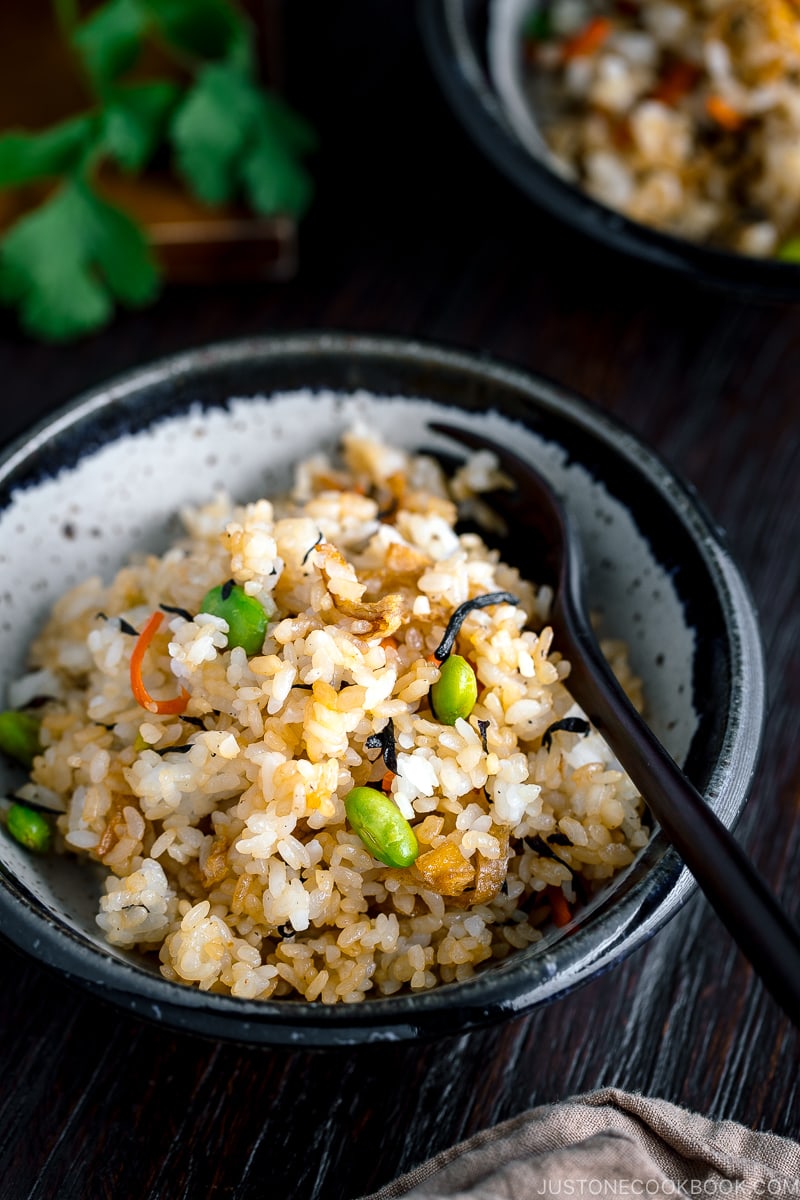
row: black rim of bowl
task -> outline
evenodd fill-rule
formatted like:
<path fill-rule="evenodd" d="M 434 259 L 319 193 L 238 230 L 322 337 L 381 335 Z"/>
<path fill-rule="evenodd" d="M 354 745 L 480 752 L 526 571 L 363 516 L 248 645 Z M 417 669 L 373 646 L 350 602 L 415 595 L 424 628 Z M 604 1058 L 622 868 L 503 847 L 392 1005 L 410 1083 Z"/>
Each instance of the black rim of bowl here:
<path fill-rule="evenodd" d="M 722 648 L 728 706 L 713 717 L 717 727 L 696 734 L 685 768 L 728 827 L 734 825 L 744 805 L 757 759 L 764 716 L 764 673 L 762 649 L 752 600 L 715 527 L 692 492 L 653 451 L 598 407 L 518 368 L 458 351 L 410 340 L 341 333 L 310 333 L 223 343 L 168 358 L 85 393 L 22 436 L 0 456 L 0 506 L 5 506 L 12 491 L 70 465 L 123 432 L 148 426 L 198 404 L 204 408 L 223 406 L 231 396 L 268 395 L 287 387 L 275 374 L 298 378 L 295 387 L 353 390 L 363 386 L 375 394 L 419 396 L 477 412 L 493 406 L 546 436 L 561 428 L 571 442 L 613 459 L 616 472 L 649 487 L 695 557 L 708 585 L 702 605 L 716 607 L 719 635 L 710 639 L 712 656 Z M 453 1035 L 552 1000 L 610 967 L 653 935 L 685 902 L 695 885 L 675 852 L 658 832 L 636 860 L 642 869 L 596 905 L 590 925 L 558 934 L 531 958 L 523 951 L 460 984 L 442 985 L 424 993 L 369 999 L 359 1005 L 326 1006 L 306 1001 L 244 1001 L 169 982 L 151 971 L 115 957 L 44 909 L 13 874 L 0 863 L 0 912 L 3 932 L 13 943 L 97 994 L 146 1017 L 189 1032 L 248 1043 L 325 1046 Z M 710 737 L 717 746 L 712 766 L 703 743 Z M 502 405 L 492 404 L 492 393 L 503 396 Z"/>
<path fill-rule="evenodd" d="M 795 264 L 740 255 L 674 237 L 628 219 L 562 179 L 528 152 L 510 128 L 470 36 L 467 9 L 485 8 L 486 0 L 444 0 L 440 3 L 418 0 L 418 19 L 433 71 L 452 109 L 483 154 L 524 193 L 547 212 L 616 251 L 678 273 L 701 285 L 768 302 L 800 300 L 800 268 Z"/>

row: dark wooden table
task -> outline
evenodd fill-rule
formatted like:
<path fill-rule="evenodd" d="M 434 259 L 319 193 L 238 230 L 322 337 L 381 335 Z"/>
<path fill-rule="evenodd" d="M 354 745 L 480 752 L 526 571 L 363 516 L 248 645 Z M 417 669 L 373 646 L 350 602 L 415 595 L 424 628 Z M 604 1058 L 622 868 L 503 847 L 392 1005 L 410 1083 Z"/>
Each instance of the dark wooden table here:
<path fill-rule="evenodd" d="M 585 394 L 629 423 L 693 483 L 725 528 L 761 611 L 772 701 L 763 760 L 739 834 L 753 859 L 796 913 L 800 824 L 797 819 L 800 729 L 800 308 L 760 308 L 701 293 L 656 272 L 616 260 L 543 217 L 485 164 L 451 117 L 430 76 L 414 25 L 412 5 L 384 0 L 291 0 L 288 27 L 290 95 L 316 122 L 322 135 L 317 203 L 303 231 L 301 271 L 291 285 L 169 291 L 152 311 L 120 318 L 108 332 L 70 348 L 44 348 L 21 339 L 7 318 L 0 327 L 0 372 L 4 438 L 86 386 L 160 355 L 228 336 L 323 327 L 410 334 L 492 353 L 536 369 Z M 4 952 L 0 1008 L 0 1195 L 6 1200 L 68 1198 L 357 1197 L 444 1147 L 536 1104 L 606 1085 L 641 1090 L 709 1113 L 792 1135 L 800 1133 L 797 1034 L 758 984 L 701 897 L 697 897 L 645 950 L 570 997 L 501 1027 L 425 1046 L 380 1046 L 327 1054 L 247 1050 L 173 1035 L 114 1012 L 10 950 Z"/>

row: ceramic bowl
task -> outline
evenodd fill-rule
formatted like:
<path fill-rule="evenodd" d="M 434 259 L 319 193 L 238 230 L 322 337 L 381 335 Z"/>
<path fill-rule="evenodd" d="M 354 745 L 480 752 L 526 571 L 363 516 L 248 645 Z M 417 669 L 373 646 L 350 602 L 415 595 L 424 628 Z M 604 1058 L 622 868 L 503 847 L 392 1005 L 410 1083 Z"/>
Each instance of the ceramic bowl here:
<path fill-rule="evenodd" d="M 332 445 L 356 417 L 405 447 L 443 448 L 427 424 L 443 417 L 507 442 L 548 476 L 566 498 L 587 552 L 589 597 L 606 633 L 627 639 L 634 668 L 643 678 L 652 726 L 724 822 L 732 826 L 743 806 L 756 760 L 764 709 L 763 664 L 753 606 L 719 532 L 692 494 L 654 453 L 600 410 L 527 373 L 472 356 L 407 341 L 316 333 L 219 345 L 157 363 L 80 397 L 7 450 L 0 461 L 0 688 L 24 670 L 26 647 L 60 593 L 93 572 L 108 578 L 133 552 L 164 549 L 175 533 L 175 512 L 225 486 L 241 501 L 284 488 L 296 459 Z M 128 1010 L 180 1029 L 252 1043 L 329 1045 L 449 1034 L 545 1003 L 613 965 L 646 940 L 680 908 L 694 886 L 678 857 L 657 831 L 635 861 L 567 927 L 467 980 L 422 993 L 369 1000 L 358 1006 L 325 1006 L 298 1000 L 251 1002 L 205 993 L 164 980 L 151 960 L 106 945 L 94 921 L 101 881 L 91 864 L 68 857 L 31 857 L 2 830 L 0 834 L 0 928 L 20 949 Z M 1 780 L 6 793 L 21 783 L 20 773 L 3 763 Z"/>
<path fill-rule="evenodd" d="M 614 250 L 655 266 L 666 268 L 700 285 L 747 298 L 773 302 L 800 298 L 800 269 L 792 263 L 750 257 L 684 240 L 631 220 L 600 203 L 552 169 L 541 138 L 537 134 L 535 116 L 530 110 L 524 116 L 499 84 L 494 42 L 496 9 L 501 0 L 444 0 L 436 4 L 418 0 L 419 23 L 432 68 L 448 102 L 482 153 L 521 190 L 548 213 Z"/>

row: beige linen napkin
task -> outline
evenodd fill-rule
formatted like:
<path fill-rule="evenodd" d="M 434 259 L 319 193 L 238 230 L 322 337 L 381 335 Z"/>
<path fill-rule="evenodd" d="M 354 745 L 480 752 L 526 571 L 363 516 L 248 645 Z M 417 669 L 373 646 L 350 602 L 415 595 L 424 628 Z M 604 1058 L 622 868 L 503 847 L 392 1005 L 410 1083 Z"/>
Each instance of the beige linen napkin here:
<path fill-rule="evenodd" d="M 366 1200 L 387 1200 L 398 1197 L 420 1200 L 535 1200 L 539 1197 L 566 1197 L 572 1200 L 618 1197 L 689 1200 L 693 1197 L 800 1197 L 800 1144 L 769 1133 L 757 1133 L 733 1121 L 715 1121 L 662 1101 L 610 1088 L 559 1103 L 536 1108 L 444 1152 L 379 1191 Z"/>

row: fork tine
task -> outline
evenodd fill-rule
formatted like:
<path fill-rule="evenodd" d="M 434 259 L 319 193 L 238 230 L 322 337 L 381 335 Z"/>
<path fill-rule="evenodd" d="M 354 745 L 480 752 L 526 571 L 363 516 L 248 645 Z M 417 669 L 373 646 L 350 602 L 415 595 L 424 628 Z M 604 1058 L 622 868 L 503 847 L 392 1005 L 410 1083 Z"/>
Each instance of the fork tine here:
<path fill-rule="evenodd" d="M 535 467 L 504 446 L 486 436 L 461 427 L 432 421 L 430 429 L 474 450 L 489 450 L 495 455 L 502 471 L 510 477 L 515 485 L 514 493 L 497 490 L 491 493 L 491 505 L 501 512 L 524 513 L 525 524 L 542 532 L 550 522 L 553 526 L 551 537 L 565 528 L 566 518 L 562 504 L 549 483 Z"/>
<path fill-rule="evenodd" d="M 549 483 L 533 466 L 512 451 L 479 433 L 444 423 L 430 423 L 430 429 L 474 450 L 489 450 L 496 456 L 501 470 L 515 483 L 513 492 L 498 489 L 481 494 L 481 498 L 506 521 L 509 527 L 509 536 L 500 548 L 505 558 L 513 562 L 530 577 L 554 586 L 557 597 L 565 585 L 578 596 L 582 572 L 578 564 L 579 548 L 577 537 L 572 536 L 567 511 Z"/>

